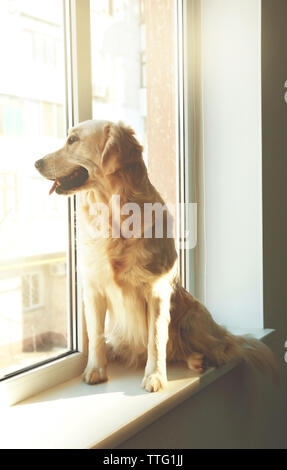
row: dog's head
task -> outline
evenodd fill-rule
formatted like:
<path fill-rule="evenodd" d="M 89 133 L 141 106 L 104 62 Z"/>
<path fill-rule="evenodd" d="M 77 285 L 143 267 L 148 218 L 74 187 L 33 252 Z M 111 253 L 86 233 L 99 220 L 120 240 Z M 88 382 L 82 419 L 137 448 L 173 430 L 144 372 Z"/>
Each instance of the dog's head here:
<path fill-rule="evenodd" d="M 91 120 L 83 122 L 69 131 L 65 145 L 55 152 L 47 155 L 41 159 L 35 162 L 35 167 L 44 177 L 53 181 L 50 193 L 70 195 L 83 190 L 87 190 L 103 183 L 103 179 L 108 178 L 115 174 L 120 170 L 142 159 L 142 148 L 135 138 L 133 130 L 121 123 L 117 124 L 106 121 Z"/>

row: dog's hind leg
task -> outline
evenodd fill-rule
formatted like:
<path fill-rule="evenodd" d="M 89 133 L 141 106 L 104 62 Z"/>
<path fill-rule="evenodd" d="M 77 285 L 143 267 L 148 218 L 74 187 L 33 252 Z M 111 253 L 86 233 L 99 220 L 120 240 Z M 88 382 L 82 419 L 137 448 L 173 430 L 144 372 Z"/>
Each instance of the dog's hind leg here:
<path fill-rule="evenodd" d="M 204 371 L 204 367 L 203 362 L 204 356 L 202 353 L 194 352 L 193 351 L 186 359 L 186 361 L 188 368 L 200 374 Z"/>

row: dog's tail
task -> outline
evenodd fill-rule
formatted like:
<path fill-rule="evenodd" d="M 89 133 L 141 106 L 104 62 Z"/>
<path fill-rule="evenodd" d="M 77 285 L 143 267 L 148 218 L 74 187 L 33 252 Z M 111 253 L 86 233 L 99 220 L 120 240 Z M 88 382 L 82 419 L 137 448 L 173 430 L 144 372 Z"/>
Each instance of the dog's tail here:
<path fill-rule="evenodd" d="M 225 328 L 216 323 L 206 308 L 199 302 L 193 299 L 193 308 L 182 317 L 180 323 L 180 336 L 185 358 L 194 351 L 201 353 L 204 357 L 207 365 L 218 366 L 225 364 L 233 359 L 241 359 L 253 367 L 265 374 L 270 375 L 275 383 L 279 384 L 279 368 L 275 356 L 269 347 L 259 340 L 249 335 L 237 336 L 231 333 Z"/>
<path fill-rule="evenodd" d="M 261 373 L 270 375 L 275 383 L 279 383 L 280 379 L 279 368 L 274 355 L 270 348 L 261 341 L 255 338 L 250 335 L 236 336 L 226 331 L 225 337 L 226 339 L 226 344 L 225 349 L 227 356 L 227 360 L 232 359 L 242 359 L 249 365 L 258 369 Z M 215 358 L 216 360 L 216 353 Z"/>

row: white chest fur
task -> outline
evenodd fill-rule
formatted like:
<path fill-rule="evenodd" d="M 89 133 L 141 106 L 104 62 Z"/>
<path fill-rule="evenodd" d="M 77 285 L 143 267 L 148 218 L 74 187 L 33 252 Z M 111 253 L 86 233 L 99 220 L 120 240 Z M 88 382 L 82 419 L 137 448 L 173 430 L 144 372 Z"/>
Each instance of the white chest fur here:
<path fill-rule="evenodd" d="M 146 301 L 142 289 L 138 289 L 133 286 L 125 285 L 123 289 L 115 282 L 114 273 L 107 252 L 108 241 L 105 239 L 93 238 L 87 219 L 84 214 L 80 214 L 79 244 L 79 263 L 81 279 L 85 282 L 88 282 L 94 291 L 95 295 L 98 292 L 106 298 L 108 312 L 105 330 L 107 340 L 111 342 L 116 353 L 122 356 L 123 352 L 128 355 L 130 351 L 134 352 L 130 358 L 131 362 L 137 361 L 137 357 L 145 353 L 147 346 L 147 320 Z"/>

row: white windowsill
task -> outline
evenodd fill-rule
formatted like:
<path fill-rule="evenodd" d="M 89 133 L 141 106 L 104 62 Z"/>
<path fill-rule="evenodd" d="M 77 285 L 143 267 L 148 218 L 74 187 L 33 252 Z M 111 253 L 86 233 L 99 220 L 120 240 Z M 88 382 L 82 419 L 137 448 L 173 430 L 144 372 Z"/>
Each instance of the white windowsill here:
<path fill-rule="evenodd" d="M 191 371 L 183 364 L 168 367 L 168 385 L 165 390 L 155 393 L 149 393 L 140 388 L 144 370 L 131 370 L 118 365 L 109 365 L 109 382 L 93 386 L 83 383 L 80 377 L 74 379 L 52 388 L 36 396 L 11 407 L 3 407 L 1 411 L 0 432 L 0 448 L 5 449 L 11 448 L 16 449 L 22 448 L 31 449 L 43 448 L 54 449 L 113 448 L 126 440 L 162 415 L 236 366 L 238 362 L 231 362 L 222 367 L 206 371 L 201 377 L 193 376 Z M 274 330 L 235 330 L 236 335 L 249 333 L 260 339 L 270 334 Z"/>

